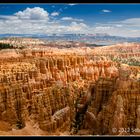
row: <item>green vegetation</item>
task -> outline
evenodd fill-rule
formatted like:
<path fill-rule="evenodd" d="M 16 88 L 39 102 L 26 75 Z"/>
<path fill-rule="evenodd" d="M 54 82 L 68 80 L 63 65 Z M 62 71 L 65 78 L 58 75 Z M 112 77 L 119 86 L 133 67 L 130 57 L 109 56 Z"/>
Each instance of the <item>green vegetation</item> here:
<path fill-rule="evenodd" d="M 0 50 L 3 49 L 12 49 L 16 48 L 21 49 L 21 50 L 25 48 L 25 46 L 23 45 L 16 46 L 15 44 L 15 46 L 11 44 L 7 43 L 0 43 Z"/>
<path fill-rule="evenodd" d="M 0 43 L 0 50 L 3 49 L 13 49 L 13 45 L 5 43 Z"/>
<path fill-rule="evenodd" d="M 137 59 L 133 57 L 127 58 L 113 57 L 115 58 L 111 58 L 111 60 L 118 62 L 127 64 L 133 66 L 140 66 L 140 61 Z"/>
<path fill-rule="evenodd" d="M 87 42 L 86 46 L 89 47 L 101 47 L 106 45 L 104 45 L 92 44 L 88 44 Z"/>

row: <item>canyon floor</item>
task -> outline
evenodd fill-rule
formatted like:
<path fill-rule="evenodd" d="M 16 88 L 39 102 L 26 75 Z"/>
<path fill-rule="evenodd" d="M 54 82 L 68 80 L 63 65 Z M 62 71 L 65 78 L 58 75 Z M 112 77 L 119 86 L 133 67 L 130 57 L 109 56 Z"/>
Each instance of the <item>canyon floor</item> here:
<path fill-rule="evenodd" d="M 45 44 L 44 42 L 37 39 L 23 38 L 9 38 L 7 39 L 0 40 L 0 47 L 3 46 L 0 50 L 0 135 L 5 136 L 22 136 L 71 136 L 76 135 L 80 136 L 85 135 L 89 136 L 104 135 L 140 135 L 140 43 L 125 43 L 108 46 L 96 47 L 88 47 L 86 44 L 77 42 L 62 42 Z M 4 50 L 3 43 L 6 48 Z"/>

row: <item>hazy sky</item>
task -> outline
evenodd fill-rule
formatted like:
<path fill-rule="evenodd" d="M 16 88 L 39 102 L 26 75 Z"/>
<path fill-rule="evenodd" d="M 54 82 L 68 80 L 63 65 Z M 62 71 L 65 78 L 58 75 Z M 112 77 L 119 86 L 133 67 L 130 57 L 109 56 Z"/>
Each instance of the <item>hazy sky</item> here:
<path fill-rule="evenodd" d="M 134 37 L 140 37 L 140 4 L 65 4 L 67 3 L 61 4 L 56 4 L 50 4 L 0 4 L 0 34 L 10 33 L 23 34 L 45 34 L 56 33 L 60 34 L 67 33 L 85 33 L 89 34 L 102 33 L 106 33 L 112 35 Z"/>

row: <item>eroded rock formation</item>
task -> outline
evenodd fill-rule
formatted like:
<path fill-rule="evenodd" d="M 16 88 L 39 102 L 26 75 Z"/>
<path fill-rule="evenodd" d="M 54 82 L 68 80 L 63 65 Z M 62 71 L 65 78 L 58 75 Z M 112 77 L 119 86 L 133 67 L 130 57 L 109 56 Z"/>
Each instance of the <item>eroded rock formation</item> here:
<path fill-rule="evenodd" d="M 107 56 L 106 51 L 101 51 L 105 53 L 100 56 L 94 52 L 99 52 L 100 48 L 94 50 L 82 48 L 61 49 L 55 48 L 46 49 L 44 45 L 38 48 L 26 49 L 14 51 L 10 53 L 7 49 L 8 58 L 3 51 L 0 59 L 0 119 L 2 123 L 6 123 L 10 126 L 8 130 L 15 129 L 25 129 L 29 122 L 32 126 L 37 125 L 39 129 L 47 132 L 46 135 L 52 134 L 56 134 L 59 132 L 71 131 L 71 125 L 76 115 L 76 103 L 78 98 L 80 99 L 79 106 L 84 107 L 88 97 L 90 101 L 85 112 L 82 125 L 80 129 L 90 129 L 90 133 L 100 135 L 118 135 L 125 134 L 123 135 L 136 134 L 133 130 L 140 127 L 139 119 L 140 113 L 140 85 L 139 81 L 140 75 L 140 70 L 138 66 L 131 66 L 114 61 Z M 132 130 L 125 132 L 120 131 L 123 128 Z M 19 55 L 13 55 L 13 53 L 17 53 Z M 113 128 L 117 129 L 114 133 Z"/>

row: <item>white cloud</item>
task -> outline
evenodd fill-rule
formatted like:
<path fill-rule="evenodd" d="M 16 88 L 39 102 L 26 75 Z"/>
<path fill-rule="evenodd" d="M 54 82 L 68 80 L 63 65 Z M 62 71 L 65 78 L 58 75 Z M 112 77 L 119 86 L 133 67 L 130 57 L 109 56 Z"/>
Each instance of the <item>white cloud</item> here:
<path fill-rule="evenodd" d="M 121 21 L 123 23 L 129 23 L 133 24 L 136 23 L 140 23 L 140 18 L 131 18 Z"/>
<path fill-rule="evenodd" d="M 119 22 L 125 25 L 138 26 L 140 27 L 140 18 L 131 18 L 127 19 Z"/>
<path fill-rule="evenodd" d="M 119 21 L 109 22 L 105 23 L 95 24 L 94 28 L 93 26 L 91 30 L 95 31 L 93 32 L 102 33 L 107 33 L 111 35 L 117 36 L 132 37 L 140 37 L 140 18 L 128 18 L 130 19 L 126 19 Z"/>
<path fill-rule="evenodd" d="M 65 25 L 65 19 L 62 24 L 62 22 L 60 22 L 60 19 L 56 20 L 55 20 L 52 18 L 51 17 L 58 15 L 58 13 L 54 12 L 49 15 L 51 16 L 47 16 L 50 14 L 47 11 L 42 8 L 37 7 L 33 8 L 26 8 L 25 10 L 21 11 L 18 12 L 13 15 L 9 16 L 0 15 L 0 34 L 8 33 L 25 34 L 37 34 L 62 33 L 75 33 L 86 32 L 87 26 L 86 24 L 82 23 L 83 20 L 81 19 L 76 19 L 70 18 L 68 19 L 72 22 L 68 25 Z M 75 21 L 82 21 L 79 23 L 78 23 Z M 75 22 L 73 22 L 74 20 Z"/>
<path fill-rule="evenodd" d="M 101 11 L 106 13 L 113 12 L 111 10 L 104 9 Z"/>
<path fill-rule="evenodd" d="M 6 16 L 0 15 L 0 32 L 1 34 L 6 33 L 16 33 L 27 34 L 43 32 L 42 31 L 45 27 L 46 29 L 47 24 L 49 24 L 49 13 L 42 8 L 38 7 L 33 7 L 35 8 L 26 8 L 25 10 L 21 11 L 18 12 L 13 15 L 10 16 Z"/>
<path fill-rule="evenodd" d="M 95 32 L 104 32 L 105 30 L 105 32 L 113 28 L 114 27 L 106 26 L 97 26 L 96 28 L 95 26 L 95 30 L 94 28 Z"/>
<path fill-rule="evenodd" d="M 123 25 L 119 24 L 114 25 L 117 27 L 123 27 Z"/>
<path fill-rule="evenodd" d="M 73 6 L 78 4 L 70 3 L 72 4 L 68 4 L 68 5 Z"/>
<path fill-rule="evenodd" d="M 117 27 L 115 24 L 111 26 L 108 26 L 107 23 L 105 27 L 105 25 L 103 26 L 97 26 L 93 28 L 90 29 L 96 33 L 106 33 L 110 35 L 117 36 L 132 37 L 140 37 L 140 29 L 136 29 L 136 30 L 122 26 Z"/>
<path fill-rule="evenodd" d="M 9 19 L 13 20 L 17 20 L 19 18 L 16 16 L 11 16 L 5 15 L 7 16 L 3 15 L 0 15 L 0 19 L 7 20 L 11 20 Z"/>
<path fill-rule="evenodd" d="M 58 16 L 59 14 L 59 12 L 55 12 L 51 13 L 51 16 Z"/>
<path fill-rule="evenodd" d="M 48 20 L 49 19 L 48 15 L 49 17 L 49 13 L 42 8 L 38 7 L 33 7 L 35 8 L 27 8 L 23 11 L 20 11 L 14 14 L 16 16 L 20 19 L 33 20 Z"/>
<path fill-rule="evenodd" d="M 65 17 L 61 18 L 61 20 L 73 20 L 73 18 L 71 17 Z"/>
<path fill-rule="evenodd" d="M 67 31 L 70 32 L 82 33 L 86 33 L 88 26 L 86 24 L 82 23 L 73 22 L 69 25 L 71 26 L 68 26 Z"/>
<path fill-rule="evenodd" d="M 69 17 L 62 17 L 61 20 L 66 21 L 81 21 L 82 23 L 83 19 L 80 19 Z"/>
<path fill-rule="evenodd" d="M 107 33 L 111 35 L 123 36 L 132 37 L 140 37 L 140 18 L 132 18 L 119 21 L 111 22 L 96 24 L 96 23 L 90 26 L 86 25 L 88 24 L 83 23 L 83 19 L 81 19 L 70 17 L 63 17 L 59 18 L 59 16 L 54 21 L 54 16 L 58 16 L 57 12 L 54 12 L 49 14 L 47 10 L 42 9 L 44 8 L 37 7 L 33 7 L 35 8 L 26 8 L 25 10 L 21 11 L 20 11 L 10 16 L 0 15 L 0 34 L 8 33 L 29 34 L 40 34 L 59 33 Z"/>
<path fill-rule="evenodd" d="M 120 21 L 110 22 L 106 24 L 110 24 L 115 25 L 119 27 L 120 27 L 124 26 L 123 27 L 133 28 L 136 27 L 136 28 L 140 27 L 140 18 L 128 18 L 130 19 L 125 19 Z"/>

